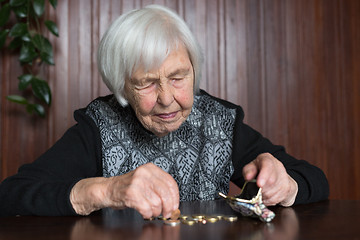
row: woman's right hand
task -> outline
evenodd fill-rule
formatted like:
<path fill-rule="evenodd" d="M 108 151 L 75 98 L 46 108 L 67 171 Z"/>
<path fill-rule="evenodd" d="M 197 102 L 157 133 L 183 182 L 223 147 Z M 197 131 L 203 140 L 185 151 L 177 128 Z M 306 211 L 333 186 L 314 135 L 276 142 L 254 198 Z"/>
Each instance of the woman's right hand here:
<path fill-rule="evenodd" d="M 172 212 L 179 208 L 179 192 L 177 184 L 170 174 L 167 173 L 152 163 L 142 165 L 133 171 L 126 174 L 109 178 L 100 177 L 83 179 L 76 183 L 71 191 L 70 200 L 75 211 L 81 215 L 87 215 L 94 211 L 107 207 L 118 209 L 122 209 L 127 207 L 136 209 L 144 218 L 148 218 L 162 214 L 166 218 L 170 217 Z"/>

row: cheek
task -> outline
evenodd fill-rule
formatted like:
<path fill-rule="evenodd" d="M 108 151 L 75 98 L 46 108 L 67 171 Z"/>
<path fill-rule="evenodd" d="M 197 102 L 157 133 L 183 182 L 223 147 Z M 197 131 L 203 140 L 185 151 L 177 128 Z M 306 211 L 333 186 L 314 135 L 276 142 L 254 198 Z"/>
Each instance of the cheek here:
<path fill-rule="evenodd" d="M 150 113 L 156 104 L 156 97 L 150 96 L 138 96 L 137 103 L 138 111 L 141 112 L 142 115 L 146 115 Z"/>
<path fill-rule="evenodd" d="M 140 94 L 137 92 L 132 88 L 126 88 L 127 96 L 129 103 L 135 111 L 137 113 L 138 117 L 143 117 L 149 114 L 153 108 L 156 102 L 156 101 L 152 100 L 155 98 L 150 95 L 144 95 Z"/>
<path fill-rule="evenodd" d="M 193 103 L 193 89 L 191 88 L 186 88 L 184 89 L 179 91 L 179 93 L 177 97 L 177 102 L 181 105 L 183 109 L 188 109 L 192 107 Z"/>

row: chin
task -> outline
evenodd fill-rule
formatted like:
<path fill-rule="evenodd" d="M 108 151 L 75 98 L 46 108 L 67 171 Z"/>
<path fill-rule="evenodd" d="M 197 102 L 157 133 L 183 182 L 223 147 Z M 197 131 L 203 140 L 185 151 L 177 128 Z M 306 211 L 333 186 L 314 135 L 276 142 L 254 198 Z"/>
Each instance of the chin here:
<path fill-rule="evenodd" d="M 172 127 L 168 128 L 160 130 L 161 131 L 152 131 L 155 135 L 159 137 L 163 137 L 167 135 L 172 132 L 176 131 L 180 126 L 181 125 L 174 127 Z"/>

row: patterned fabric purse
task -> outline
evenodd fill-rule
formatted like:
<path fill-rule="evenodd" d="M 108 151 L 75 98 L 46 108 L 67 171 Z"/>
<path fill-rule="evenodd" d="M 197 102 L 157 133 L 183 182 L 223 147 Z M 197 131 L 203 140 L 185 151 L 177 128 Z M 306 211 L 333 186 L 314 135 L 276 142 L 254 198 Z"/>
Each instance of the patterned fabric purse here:
<path fill-rule="evenodd" d="M 246 217 L 254 217 L 259 219 L 264 222 L 270 222 L 275 217 L 275 213 L 268 209 L 262 201 L 262 197 L 261 188 L 257 187 L 256 180 L 246 181 L 240 194 L 235 196 L 228 196 L 220 192 L 219 195 L 226 199 L 227 202 L 234 211 L 238 212 L 242 215 Z"/>

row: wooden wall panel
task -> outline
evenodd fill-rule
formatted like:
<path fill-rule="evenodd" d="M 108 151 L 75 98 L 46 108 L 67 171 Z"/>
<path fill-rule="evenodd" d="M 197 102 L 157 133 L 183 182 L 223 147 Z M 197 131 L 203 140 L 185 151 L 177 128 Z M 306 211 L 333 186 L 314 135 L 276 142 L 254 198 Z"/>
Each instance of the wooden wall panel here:
<path fill-rule="evenodd" d="M 205 59 L 201 87 L 212 94 L 243 106 L 246 114 L 245 121 L 277 144 L 284 145 L 291 154 L 298 158 L 305 159 L 323 169 L 329 178 L 332 198 L 360 199 L 360 182 L 360 150 L 357 146 L 360 140 L 360 0 L 200 0 L 137 0 L 133 1 L 121 0 L 62 0 L 55 11 L 48 6 L 47 16 L 59 25 L 60 38 L 48 35 L 54 47 L 56 66 L 45 68 L 43 74 L 53 90 L 53 102 L 46 119 L 41 119 L 27 115 L 23 108 L 5 100 L 6 95 L 17 93 L 17 76 L 22 72 L 15 55 L 7 51 L 1 51 L 0 64 L 1 87 L 0 92 L 1 113 L 0 118 L 0 180 L 14 173 L 20 165 L 32 161 L 60 138 L 68 127 L 74 124 L 73 111 L 87 105 L 92 99 L 109 93 L 97 72 L 96 51 L 100 39 L 111 22 L 124 12 L 153 3 L 165 5 L 177 11 L 185 20 L 203 48 Z"/>

